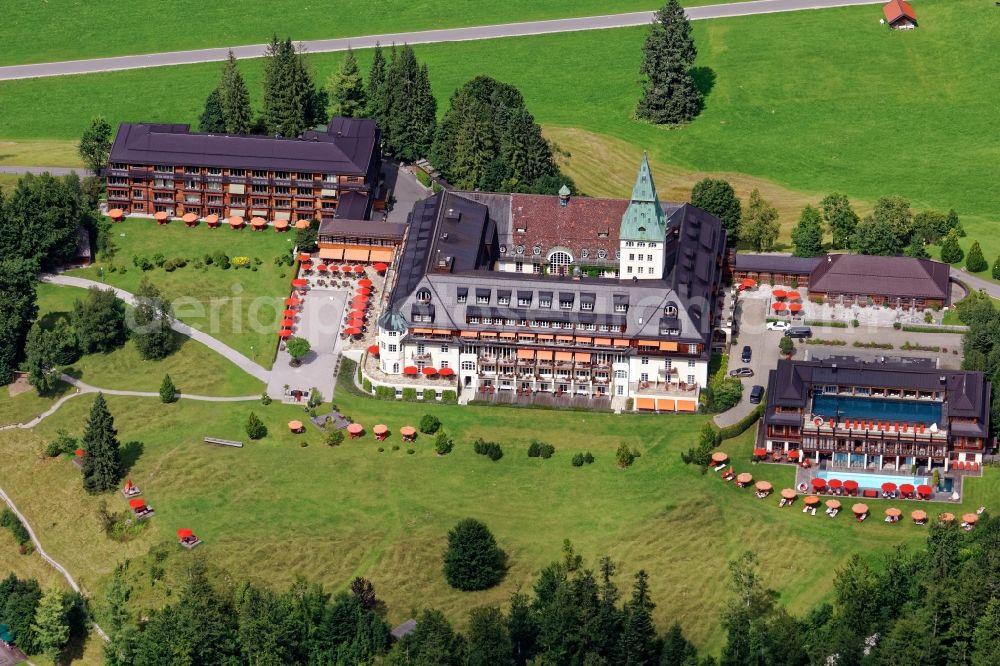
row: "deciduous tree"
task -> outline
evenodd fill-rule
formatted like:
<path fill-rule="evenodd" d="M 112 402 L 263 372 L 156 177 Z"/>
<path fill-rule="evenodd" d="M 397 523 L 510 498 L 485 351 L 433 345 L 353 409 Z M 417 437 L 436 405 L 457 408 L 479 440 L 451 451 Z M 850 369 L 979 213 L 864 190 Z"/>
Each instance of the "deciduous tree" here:
<path fill-rule="evenodd" d="M 291 363 L 294 367 L 300 364 L 302 358 L 310 352 L 311 346 L 307 339 L 299 337 L 290 337 L 286 343 L 286 350 L 291 358 Z"/>
<path fill-rule="evenodd" d="M 60 383 L 59 373 L 56 367 L 55 355 L 56 343 L 51 333 L 36 323 L 30 330 L 27 337 L 25 348 L 25 366 L 27 370 L 29 382 L 41 396 L 51 396 Z"/>
<path fill-rule="evenodd" d="M 114 489 L 121 479 L 122 467 L 120 445 L 112 416 L 102 393 L 98 393 L 92 406 L 80 445 L 85 451 L 82 468 L 84 487 L 88 493 L 94 494 Z"/>
<path fill-rule="evenodd" d="M 349 48 L 339 71 L 331 77 L 329 84 L 329 95 L 331 103 L 330 112 L 332 116 L 358 117 L 363 114 L 367 106 L 367 102 L 364 84 L 353 50 Z"/>
<path fill-rule="evenodd" d="M 174 318 L 171 306 L 162 296 L 159 290 L 144 275 L 135 293 L 135 304 L 131 312 L 132 320 L 131 335 L 142 358 L 148 360 L 159 360 L 167 357 L 175 350 L 177 337 L 172 329 Z"/>
<path fill-rule="evenodd" d="M 755 188 L 751 193 L 740 223 L 740 239 L 750 244 L 756 252 L 767 251 L 772 249 L 779 233 L 778 214 L 776 209 L 760 195 L 759 189 Z"/>
<path fill-rule="evenodd" d="M 37 314 L 36 297 L 36 275 L 39 267 L 35 261 L 22 259 L 16 256 L 6 256 L 0 253 L 0 385 L 7 385 L 12 379 L 25 345 L 26 336 Z M 0 199 L 0 210 L 3 203 Z"/>
<path fill-rule="evenodd" d="M 637 116 L 658 124 L 676 124 L 691 121 L 702 108 L 702 96 L 690 73 L 697 54 L 689 22 L 678 0 L 670 0 L 655 14 L 652 26 L 644 44 L 641 71 L 643 78 L 643 93 L 636 110 Z"/>
<path fill-rule="evenodd" d="M 905 241 L 898 236 L 898 231 L 891 221 L 868 216 L 858 224 L 852 237 L 851 250 L 859 254 L 886 256 L 894 256 L 899 254 L 905 246 Z"/>
<path fill-rule="evenodd" d="M 801 257 L 810 257 L 819 256 L 824 253 L 822 242 L 823 234 L 821 213 L 809 204 L 803 210 L 796 226 L 792 231 L 792 241 L 794 248 L 793 255 Z"/>
<path fill-rule="evenodd" d="M 448 534 L 448 546 L 444 554 L 444 574 L 448 584 L 457 589 L 468 591 L 489 589 L 499 583 L 506 573 L 507 555 L 498 545 L 494 537 L 485 524 L 472 518 L 468 518 L 459 522 Z"/>
<path fill-rule="evenodd" d="M 739 225 L 742 214 L 741 204 L 729 182 L 721 179 L 705 178 L 697 183 L 692 189 L 691 198 L 691 204 L 704 210 L 716 216 L 722 223 L 727 233 L 727 239 L 730 245 L 735 245 L 739 238 Z"/>
<path fill-rule="evenodd" d="M 831 246 L 835 249 L 842 249 L 848 247 L 854 234 L 859 218 L 851 206 L 849 201 L 845 195 L 837 193 L 832 193 L 823 199 L 820 204 L 823 212 L 824 219 L 831 230 L 832 238 Z"/>
<path fill-rule="evenodd" d="M 92 119 L 90 124 L 82 135 L 78 148 L 78 152 L 88 169 L 95 174 L 99 174 L 107 165 L 112 143 L 112 129 L 109 123 L 101 115 Z"/>
<path fill-rule="evenodd" d="M 82 225 L 86 227 L 93 225 L 93 213 L 85 208 L 84 196 L 80 179 L 74 174 L 57 178 L 44 173 L 40 175 L 26 174 L 20 178 L 9 199 L 0 218 L 0 256 L 37 261 L 44 269 L 60 265 L 72 259 L 76 253 L 78 228 Z"/>
<path fill-rule="evenodd" d="M 69 638 L 70 632 L 70 627 L 67 615 L 68 609 L 64 592 L 58 587 L 52 587 L 45 592 L 39 601 L 36 611 L 33 626 L 38 646 L 44 654 L 56 664 L 60 662 L 60 655 Z"/>

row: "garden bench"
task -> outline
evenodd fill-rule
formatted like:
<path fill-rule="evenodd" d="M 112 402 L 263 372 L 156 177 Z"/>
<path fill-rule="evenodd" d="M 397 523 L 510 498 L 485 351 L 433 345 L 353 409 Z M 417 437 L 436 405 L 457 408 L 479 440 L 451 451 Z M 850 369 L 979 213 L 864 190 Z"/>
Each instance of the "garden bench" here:
<path fill-rule="evenodd" d="M 244 445 L 241 441 L 229 440 L 211 437 L 204 437 L 203 442 L 207 444 L 240 448 Z"/>

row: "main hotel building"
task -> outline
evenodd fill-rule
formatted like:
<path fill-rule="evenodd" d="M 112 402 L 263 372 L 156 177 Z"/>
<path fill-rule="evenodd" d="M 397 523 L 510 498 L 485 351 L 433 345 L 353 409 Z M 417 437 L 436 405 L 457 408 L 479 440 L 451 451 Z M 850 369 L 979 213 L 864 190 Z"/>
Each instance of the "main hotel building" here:
<path fill-rule="evenodd" d="M 536 396 L 564 396 L 594 407 L 624 407 L 629 398 L 635 410 L 668 412 L 697 410 L 700 389 L 707 384 L 712 341 L 721 304 L 725 233 L 718 219 L 689 204 L 661 204 L 645 157 L 630 200 L 571 197 L 566 189 L 558 196 L 444 191 L 415 204 L 388 306 L 378 323 L 378 369 L 383 376 L 456 376 L 461 393 L 467 398 L 496 399 L 498 394 L 529 402 Z"/>
<path fill-rule="evenodd" d="M 325 131 L 309 130 L 299 138 L 191 133 L 187 124 L 121 124 L 111 149 L 106 185 L 109 206 L 122 209 L 126 215 L 152 215 L 162 211 L 175 218 L 191 212 L 200 217 L 259 217 L 268 220 L 330 220 L 337 216 L 339 207 L 349 208 L 349 219 L 366 219 L 378 183 L 381 158 L 379 130 L 373 120 L 333 117 Z"/>

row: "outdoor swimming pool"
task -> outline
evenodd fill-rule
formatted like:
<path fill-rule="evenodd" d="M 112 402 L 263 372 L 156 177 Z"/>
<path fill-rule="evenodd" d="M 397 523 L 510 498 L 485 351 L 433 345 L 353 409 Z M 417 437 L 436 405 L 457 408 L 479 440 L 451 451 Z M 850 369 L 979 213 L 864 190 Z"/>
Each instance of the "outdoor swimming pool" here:
<path fill-rule="evenodd" d="M 852 418 L 926 424 L 941 423 L 941 403 L 933 402 L 923 402 L 870 398 L 844 397 L 829 395 L 816 395 L 813 399 L 812 413 L 825 419 L 834 418 L 841 420 L 845 418 Z"/>
<path fill-rule="evenodd" d="M 861 488 L 881 488 L 883 483 L 893 483 L 899 485 L 908 483 L 914 485 L 930 485 L 930 477 L 922 476 L 910 476 L 867 473 L 856 473 L 834 470 L 822 470 L 817 472 L 816 476 L 827 480 L 832 479 L 838 479 L 842 481 L 855 480 Z"/>

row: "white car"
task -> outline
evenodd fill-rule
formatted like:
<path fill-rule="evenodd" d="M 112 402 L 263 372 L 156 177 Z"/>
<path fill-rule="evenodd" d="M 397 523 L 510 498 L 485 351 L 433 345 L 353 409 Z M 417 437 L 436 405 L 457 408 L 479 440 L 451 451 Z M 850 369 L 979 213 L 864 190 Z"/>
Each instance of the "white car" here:
<path fill-rule="evenodd" d="M 768 322 L 766 325 L 767 330 L 774 331 L 784 331 L 791 327 L 789 323 L 782 321 L 777 321 L 775 322 Z"/>

